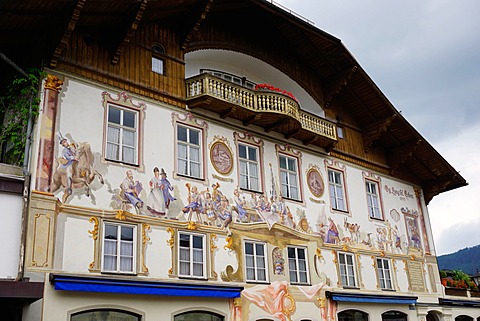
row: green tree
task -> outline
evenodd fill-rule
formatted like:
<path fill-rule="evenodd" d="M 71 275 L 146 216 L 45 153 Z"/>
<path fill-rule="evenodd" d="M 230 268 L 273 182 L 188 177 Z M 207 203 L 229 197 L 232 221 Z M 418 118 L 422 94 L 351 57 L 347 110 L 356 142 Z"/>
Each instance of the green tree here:
<path fill-rule="evenodd" d="M 4 93 L 0 98 L 0 123 L 2 124 L 0 132 L 0 160 L 6 163 L 19 166 L 23 165 L 26 142 L 29 134 L 28 129 L 29 120 L 33 122 L 38 115 L 40 99 L 39 94 L 39 87 L 42 80 L 46 74 L 42 71 L 38 69 L 32 69 L 27 72 L 28 77 L 19 76 L 15 77 Z"/>

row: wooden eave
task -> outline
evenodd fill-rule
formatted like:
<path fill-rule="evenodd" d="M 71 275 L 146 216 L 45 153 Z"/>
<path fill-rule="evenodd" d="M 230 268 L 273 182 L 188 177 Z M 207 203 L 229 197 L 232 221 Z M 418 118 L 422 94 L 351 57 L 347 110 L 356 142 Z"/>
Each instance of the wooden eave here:
<path fill-rule="evenodd" d="M 296 68 L 308 73 L 314 81 L 304 84 L 294 69 L 283 71 L 294 79 L 326 109 L 327 114 L 334 116 L 339 105 L 351 115 L 352 127 L 359 128 L 364 136 L 366 153 L 376 150 L 384 151 L 391 174 L 400 178 L 404 178 L 423 187 L 427 203 L 436 194 L 467 185 L 465 180 L 406 120 L 394 107 L 361 67 L 339 39 L 317 28 L 306 21 L 264 0 L 165 0 L 161 1 L 149 0 L 87 0 L 67 1 L 5 0 L 0 3 L 0 36 L 2 40 L 2 53 L 13 59 L 22 68 L 51 64 L 61 55 L 69 36 L 76 32 L 89 36 L 96 41 L 111 49 L 112 62 L 121 61 L 123 44 L 127 43 L 137 27 L 157 24 L 175 31 L 180 41 L 179 45 L 189 51 L 202 26 L 229 27 L 239 41 L 246 41 L 259 46 L 268 37 L 275 37 L 278 51 L 284 50 L 296 60 Z M 301 138 L 304 143 L 316 142 L 321 138 L 304 134 L 293 127 L 285 133 L 291 137 L 306 136 Z M 227 44 L 211 39 L 202 39 L 203 49 L 229 45 L 233 50 L 239 43 Z M 221 117 L 228 117 L 240 111 L 228 107 L 221 113 Z M 270 130 L 283 130 L 284 123 L 280 122 Z M 255 123 L 255 116 L 244 117 L 246 123 Z M 265 61 L 275 65 L 275 58 L 264 56 Z M 2 62 L 1 71 L 12 71 Z M 332 152 L 343 152 L 332 145 Z M 372 122 L 380 125 L 377 129 L 371 127 Z M 398 153 L 405 155 L 397 160 Z"/>

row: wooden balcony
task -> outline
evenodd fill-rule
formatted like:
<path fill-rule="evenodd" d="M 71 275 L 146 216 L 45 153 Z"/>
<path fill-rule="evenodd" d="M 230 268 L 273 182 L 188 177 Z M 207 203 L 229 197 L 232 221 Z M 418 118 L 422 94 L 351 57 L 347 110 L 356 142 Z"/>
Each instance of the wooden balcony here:
<path fill-rule="evenodd" d="M 245 126 L 254 125 L 261 127 L 267 132 L 273 131 L 283 134 L 287 139 L 294 138 L 302 141 L 305 145 L 312 144 L 329 150 L 337 143 L 336 125 L 322 118 L 301 110 L 297 101 L 291 97 L 278 92 L 259 90 L 251 90 L 208 74 L 201 74 L 196 76 L 186 79 L 187 104 L 190 109 L 203 109 L 216 113 L 222 118 L 230 117 L 242 121 Z"/>

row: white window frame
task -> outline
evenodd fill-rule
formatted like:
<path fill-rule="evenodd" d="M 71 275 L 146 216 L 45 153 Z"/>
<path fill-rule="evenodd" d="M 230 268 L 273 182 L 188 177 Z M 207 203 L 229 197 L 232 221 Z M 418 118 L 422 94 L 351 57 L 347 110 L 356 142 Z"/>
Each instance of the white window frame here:
<path fill-rule="evenodd" d="M 330 201 L 332 209 L 339 211 L 348 212 L 348 207 L 346 195 L 345 180 L 344 173 L 343 171 L 331 168 L 328 168 L 327 172 L 328 178 L 329 189 Z M 339 191 L 341 191 L 342 195 L 339 195 Z M 337 179 L 340 178 L 340 181 Z"/>
<path fill-rule="evenodd" d="M 278 158 L 280 174 L 280 183 L 281 195 L 285 198 L 300 201 L 301 199 L 301 194 L 299 180 L 299 163 L 297 158 L 295 157 L 288 156 L 284 154 L 279 154 Z M 286 168 L 282 168 L 282 158 L 285 159 Z M 293 162 L 295 168 L 290 168 L 292 167 L 290 161 L 294 161 Z M 296 195 L 291 195 L 295 192 L 292 191 L 296 191 Z"/>
<path fill-rule="evenodd" d="M 122 224 L 111 222 L 104 222 L 103 225 L 102 248 L 102 272 L 111 273 L 132 274 L 136 274 L 137 250 L 137 225 L 132 225 Z M 106 232 L 107 226 L 116 227 L 117 238 L 114 240 L 106 239 Z M 128 228 L 132 229 L 132 240 L 122 240 L 122 236 L 121 232 L 122 228 Z M 131 270 L 126 270 L 122 269 L 121 262 L 121 258 L 131 258 Z M 106 267 L 106 256 L 115 257 L 115 268 L 113 269 Z M 108 248 L 107 243 L 116 243 L 115 249 L 115 253 L 107 253 Z M 122 246 L 126 244 L 131 244 L 131 253 L 125 253 Z"/>
<path fill-rule="evenodd" d="M 107 109 L 107 125 L 105 158 L 110 161 L 118 162 L 133 165 L 138 165 L 138 144 L 139 112 L 135 110 L 124 108 L 120 106 L 112 104 L 108 104 Z M 111 109 L 120 111 L 120 123 L 110 122 L 110 111 Z M 125 116 L 126 113 L 130 113 L 134 115 L 134 127 L 131 127 L 124 124 Z M 131 160 L 126 159 L 124 152 L 127 148 L 133 150 L 133 159 Z M 132 143 L 128 144 L 125 140 L 124 133 L 129 132 L 133 133 Z M 111 140 L 111 128 L 119 131 L 118 137 L 118 141 Z M 109 155 L 110 146 L 112 145 L 118 147 L 117 156 Z"/>
<path fill-rule="evenodd" d="M 259 147 L 241 142 L 239 142 L 237 147 L 239 164 L 240 188 L 246 190 L 260 192 L 261 190 L 261 182 L 260 155 Z M 240 157 L 240 150 L 241 146 L 245 148 L 246 158 Z M 255 152 L 255 160 L 250 159 L 252 150 Z M 253 166 L 256 170 L 256 176 L 250 172 Z M 242 168 L 245 168 L 245 173 L 242 173 Z M 251 182 L 256 180 L 256 186 Z"/>
<path fill-rule="evenodd" d="M 244 241 L 245 269 L 245 278 L 247 282 L 267 283 L 269 278 L 268 273 L 267 248 L 266 243 L 253 241 Z M 247 244 L 252 245 L 253 247 L 253 253 L 247 253 Z M 263 248 L 263 255 L 258 253 L 257 246 Z M 249 277 L 248 271 L 253 271 L 253 277 Z M 261 278 L 261 273 L 263 270 L 264 279 Z"/>
<path fill-rule="evenodd" d="M 200 128 L 189 126 L 181 123 L 177 123 L 176 130 L 176 161 L 177 175 L 186 177 L 190 177 L 196 179 L 203 179 L 203 163 L 204 159 L 203 142 L 203 130 Z M 187 141 L 178 140 L 179 128 L 185 128 L 187 131 Z M 198 144 L 192 143 L 190 140 L 190 134 L 191 130 L 198 133 Z M 198 160 L 193 160 L 191 156 L 192 154 L 192 150 L 196 150 L 194 149 L 198 150 Z M 181 146 L 186 147 L 186 153 L 185 158 L 181 158 L 180 152 Z M 198 176 L 192 173 L 192 169 L 193 165 L 198 165 Z M 180 171 L 180 161 L 186 162 L 186 166 L 185 170 Z"/>
<path fill-rule="evenodd" d="M 385 258 L 376 258 L 377 275 L 380 288 L 384 290 L 393 290 L 393 283 L 391 266 L 391 262 L 389 259 Z"/>
<path fill-rule="evenodd" d="M 378 182 L 373 180 L 365 179 L 365 183 L 367 202 L 368 210 L 370 218 L 375 219 L 383 220 L 384 218 L 381 204 L 380 191 L 380 186 Z"/>
<path fill-rule="evenodd" d="M 340 283 L 343 285 L 341 286 L 350 288 L 357 287 L 357 283 L 355 263 L 355 258 L 353 254 L 349 253 L 339 252 L 338 255 L 338 261 L 339 271 Z"/>
<path fill-rule="evenodd" d="M 160 58 L 153 56 L 152 57 L 152 65 L 151 67 L 153 72 L 160 75 L 164 75 L 164 60 Z"/>
<path fill-rule="evenodd" d="M 202 234 L 179 231 L 178 234 L 178 276 L 180 277 L 200 279 L 207 279 L 207 268 L 206 235 Z M 195 248 L 194 238 L 201 238 L 201 248 Z M 188 237 L 189 247 L 182 246 L 182 237 Z M 195 273 L 194 267 L 200 265 L 201 265 L 201 274 Z M 182 263 L 183 265 L 188 264 L 188 273 L 183 273 L 182 268 Z M 182 257 L 182 252 L 188 251 L 188 257 Z M 200 254 L 201 261 L 198 260 L 199 257 L 194 254 L 201 252 Z"/>
<path fill-rule="evenodd" d="M 308 255 L 306 247 L 287 246 L 287 253 L 289 273 L 290 282 L 294 284 L 310 284 L 309 278 L 308 259 Z M 299 257 L 301 256 L 299 252 L 303 252 L 303 259 Z M 293 254 L 293 257 L 290 255 Z M 302 276 L 304 277 L 302 280 Z"/>

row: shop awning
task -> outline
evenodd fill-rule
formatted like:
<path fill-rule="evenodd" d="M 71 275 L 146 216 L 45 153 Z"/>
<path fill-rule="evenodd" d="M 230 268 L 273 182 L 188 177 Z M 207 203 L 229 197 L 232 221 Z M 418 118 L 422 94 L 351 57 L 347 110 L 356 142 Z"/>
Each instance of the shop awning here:
<path fill-rule="evenodd" d="M 91 292 L 99 292 L 148 295 L 171 296 L 205 297 L 216 298 L 239 298 L 244 287 L 236 287 L 196 284 L 157 282 L 146 282 L 134 280 L 127 280 L 107 278 L 102 278 L 86 277 L 62 275 L 50 274 L 50 283 L 54 284 L 54 290 Z"/>
<path fill-rule="evenodd" d="M 326 294 L 327 298 L 330 298 L 338 302 L 370 303 L 391 304 L 402 304 L 409 305 L 416 304 L 418 297 L 406 296 L 380 295 L 373 295 L 353 293 L 348 293 L 328 292 L 327 290 Z"/>
<path fill-rule="evenodd" d="M 477 301 L 471 300 L 461 300 L 449 299 L 439 298 L 439 303 L 442 305 L 461 306 L 480 307 L 480 300 L 475 300 Z"/>

